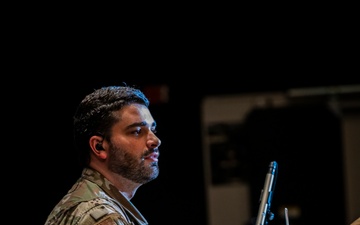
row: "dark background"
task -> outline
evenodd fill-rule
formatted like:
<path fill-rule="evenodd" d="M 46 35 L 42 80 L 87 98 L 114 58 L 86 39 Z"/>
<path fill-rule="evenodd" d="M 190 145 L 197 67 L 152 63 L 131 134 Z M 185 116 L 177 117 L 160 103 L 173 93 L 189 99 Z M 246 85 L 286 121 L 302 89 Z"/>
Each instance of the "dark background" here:
<path fill-rule="evenodd" d="M 72 116 L 79 101 L 94 89 L 107 85 L 119 85 L 125 82 L 130 85 L 137 85 L 142 89 L 152 85 L 165 84 L 169 86 L 169 102 L 152 104 L 150 108 L 159 125 L 158 134 L 162 141 L 160 162 L 161 170 L 159 178 L 139 189 L 133 201 L 151 224 L 206 224 L 206 203 L 203 181 L 203 167 L 201 125 L 201 101 L 205 96 L 214 95 L 237 94 L 262 91 L 284 91 L 290 88 L 353 84 L 360 84 L 357 54 L 359 50 L 356 13 L 349 12 L 354 7 L 348 6 L 342 11 L 338 5 L 302 5 L 281 7 L 277 10 L 269 10 L 267 6 L 246 8 L 226 6 L 226 10 L 207 10 L 201 7 L 189 12 L 187 5 L 185 11 L 175 12 L 171 9 L 154 17 L 118 16 L 119 12 L 112 12 L 67 5 L 45 6 L 18 6 L 10 13 L 4 33 L 2 96 L 3 130 L 6 134 L 4 142 L 10 143 L 10 155 L 2 155 L 8 180 L 7 187 L 14 191 L 15 199 L 5 206 L 14 220 L 29 221 L 33 224 L 42 224 L 53 207 L 67 191 L 80 174 L 81 168 L 77 167 L 72 141 Z M 263 175 L 260 168 L 255 174 Z"/>
<path fill-rule="evenodd" d="M 53 207 L 68 190 L 80 174 L 81 170 L 77 165 L 76 158 L 72 144 L 72 116 L 79 101 L 94 89 L 108 85 L 121 85 L 123 81 L 130 85 L 134 85 L 143 90 L 165 84 L 169 87 L 169 101 L 151 104 L 150 109 L 158 124 L 158 134 L 162 141 L 160 163 L 161 170 L 160 175 L 157 179 L 141 187 L 132 201 L 144 215 L 151 224 L 207 224 L 205 189 L 204 184 L 201 126 L 201 102 L 204 97 L 214 95 L 237 94 L 262 91 L 285 91 L 290 88 L 358 84 L 358 79 L 353 77 L 349 78 L 343 77 L 334 79 L 322 78 L 309 80 L 302 77 L 294 76 L 277 77 L 273 76 L 265 78 L 261 76 L 254 78 L 249 74 L 230 76 L 212 75 L 196 78 L 187 78 L 183 76 L 173 76 L 169 74 L 161 78 L 156 75 L 149 75 L 145 77 L 115 73 L 109 77 L 96 70 L 93 75 L 74 79 L 70 78 L 50 77 L 42 80 L 42 84 L 34 84 L 24 89 L 29 91 L 22 96 L 32 104 L 21 112 L 23 121 L 28 129 L 24 138 L 17 144 L 26 150 L 25 159 L 26 168 L 23 176 L 27 178 L 27 169 L 31 170 L 31 181 L 27 189 L 31 192 L 31 201 L 36 201 L 36 207 L 28 207 L 27 213 L 31 216 L 33 224 L 43 224 L 47 216 Z M 267 161 L 263 161 L 260 168 L 253 168 L 253 173 L 259 175 L 262 183 L 264 169 L 267 165 Z"/>

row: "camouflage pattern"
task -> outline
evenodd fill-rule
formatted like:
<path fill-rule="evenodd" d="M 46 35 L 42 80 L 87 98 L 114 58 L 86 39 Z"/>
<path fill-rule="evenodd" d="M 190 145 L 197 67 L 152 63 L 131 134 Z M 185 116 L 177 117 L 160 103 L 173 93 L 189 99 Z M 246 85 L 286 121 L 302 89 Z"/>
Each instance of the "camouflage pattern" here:
<path fill-rule="evenodd" d="M 352 222 L 350 225 L 360 225 L 360 216 L 359 218 Z"/>
<path fill-rule="evenodd" d="M 130 201 L 126 199 L 116 187 L 109 182 L 106 178 L 96 171 L 90 168 L 85 168 L 82 172 L 81 176 L 78 180 L 62 199 L 54 208 L 46 220 L 45 225 L 126 225 L 148 225 L 147 221 Z"/>

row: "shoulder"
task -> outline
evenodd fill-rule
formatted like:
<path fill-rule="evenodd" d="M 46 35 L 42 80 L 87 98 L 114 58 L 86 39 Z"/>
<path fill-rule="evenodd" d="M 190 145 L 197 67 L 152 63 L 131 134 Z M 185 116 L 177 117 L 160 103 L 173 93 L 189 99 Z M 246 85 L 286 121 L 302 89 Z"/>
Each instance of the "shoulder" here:
<path fill-rule="evenodd" d="M 359 218 L 352 222 L 350 225 L 360 225 L 360 216 Z"/>
<path fill-rule="evenodd" d="M 55 215 L 53 217 L 46 225 L 55 224 L 71 224 L 94 225 L 96 224 L 101 225 L 118 225 L 127 224 L 126 221 L 127 221 L 124 212 L 118 206 L 110 201 L 103 199 L 92 199 L 94 200 L 82 202 L 76 205 L 71 208 L 61 210 Z"/>
<path fill-rule="evenodd" d="M 119 225 L 128 224 L 124 213 L 121 209 L 114 205 L 108 203 L 94 204 L 83 204 L 83 203 L 78 206 L 76 211 L 75 216 L 77 215 L 79 219 L 77 224 L 92 225 Z"/>

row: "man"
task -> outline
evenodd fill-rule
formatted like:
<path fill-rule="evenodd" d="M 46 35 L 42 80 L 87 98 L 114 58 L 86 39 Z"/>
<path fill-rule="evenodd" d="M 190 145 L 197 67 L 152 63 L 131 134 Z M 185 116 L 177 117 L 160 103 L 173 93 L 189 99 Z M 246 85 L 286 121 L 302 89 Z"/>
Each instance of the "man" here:
<path fill-rule="evenodd" d="M 79 179 L 62 199 L 54 208 L 46 220 L 45 225 L 91 225 L 95 224 L 99 225 L 148 224 L 144 217 L 130 201 L 140 186 L 156 178 L 159 173 L 158 163 L 160 140 L 156 135 L 156 124 L 149 110 L 149 99 L 138 89 L 127 86 L 110 86 L 98 89 L 86 96 L 79 105 L 74 116 L 74 140 L 80 157 L 81 163 L 84 168 Z"/>

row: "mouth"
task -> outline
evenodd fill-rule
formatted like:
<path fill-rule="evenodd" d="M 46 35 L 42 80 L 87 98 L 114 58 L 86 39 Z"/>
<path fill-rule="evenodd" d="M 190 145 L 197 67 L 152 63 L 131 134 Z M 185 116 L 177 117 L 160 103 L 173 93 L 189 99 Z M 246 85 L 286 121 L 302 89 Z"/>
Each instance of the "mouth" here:
<path fill-rule="evenodd" d="M 144 157 L 144 160 L 150 160 L 156 162 L 158 161 L 159 153 L 157 152 L 152 152 L 152 153 Z"/>

